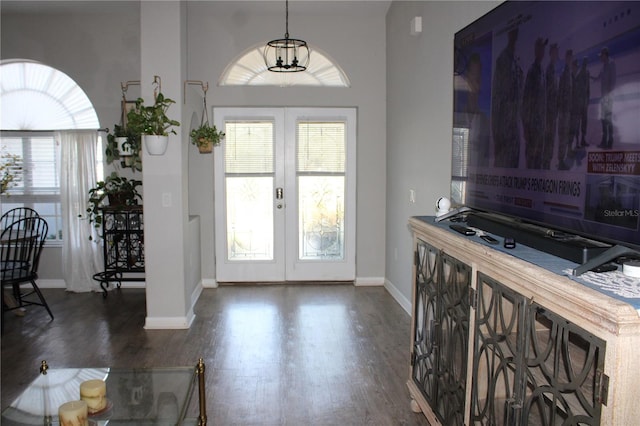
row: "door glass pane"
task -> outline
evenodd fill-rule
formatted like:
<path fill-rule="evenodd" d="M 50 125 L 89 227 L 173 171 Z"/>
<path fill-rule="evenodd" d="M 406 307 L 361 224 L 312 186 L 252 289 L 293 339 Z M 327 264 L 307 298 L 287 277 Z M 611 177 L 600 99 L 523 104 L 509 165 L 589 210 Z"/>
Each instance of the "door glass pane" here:
<path fill-rule="evenodd" d="M 298 256 L 300 260 L 344 260 L 344 205 L 345 183 L 345 122 L 299 122 L 297 126 L 297 176 L 299 231 Z"/>
<path fill-rule="evenodd" d="M 273 204 L 274 182 L 274 138 L 272 122 L 226 122 L 225 127 L 226 138 L 225 145 L 225 178 L 227 225 L 227 260 L 272 260 L 274 256 L 274 227 Z"/>

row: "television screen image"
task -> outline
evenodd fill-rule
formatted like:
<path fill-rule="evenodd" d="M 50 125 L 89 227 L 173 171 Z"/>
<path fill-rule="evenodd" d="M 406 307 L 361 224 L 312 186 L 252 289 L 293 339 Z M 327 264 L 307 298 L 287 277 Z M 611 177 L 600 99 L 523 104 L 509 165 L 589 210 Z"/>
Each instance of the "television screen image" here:
<path fill-rule="evenodd" d="M 452 178 L 452 199 L 455 204 L 497 213 L 604 241 L 640 249 L 640 2 L 597 1 L 593 2 L 517 2 L 504 3 L 457 33 L 454 44 L 454 112 Z"/>

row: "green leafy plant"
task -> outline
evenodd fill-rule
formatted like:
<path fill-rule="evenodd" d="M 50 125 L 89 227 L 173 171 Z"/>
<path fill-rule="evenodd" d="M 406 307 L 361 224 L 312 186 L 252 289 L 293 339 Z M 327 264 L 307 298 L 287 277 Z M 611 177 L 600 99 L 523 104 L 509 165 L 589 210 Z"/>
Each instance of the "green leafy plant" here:
<path fill-rule="evenodd" d="M 211 127 L 208 123 L 204 123 L 197 128 L 191 130 L 190 134 L 191 142 L 192 144 L 198 146 L 199 148 L 210 144 L 215 145 L 220 145 L 221 139 L 225 137 L 225 133 L 217 130 L 216 126 Z"/>
<path fill-rule="evenodd" d="M 178 121 L 170 119 L 166 114 L 169 108 L 176 101 L 164 97 L 163 93 L 158 93 L 154 104 L 150 106 L 145 106 L 143 98 L 137 98 L 135 108 L 128 112 L 127 117 L 127 127 L 137 135 L 147 134 L 148 135 L 162 135 L 166 136 L 170 133 L 176 134 L 173 126 L 181 126 Z"/>
<path fill-rule="evenodd" d="M 9 188 L 15 185 L 16 180 L 20 180 L 22 173 L 22 162 L 20 156 L 6 152 L 4 147 L 0 156 L 0 194 L 4 194 Z"/>
<path fill-rule="evenodd" d="M 105 157 L 107 164 L 111 164 L 119 160 L 121 168 L 130 168 L 134 171 L 142 171 L 142 159 L 140 154 L 141 144 L 140 135 L 135 133 L 130 127 L 126 129 L 122 126 L 118 125 L 114 125 L 113 133 L 109 133 L 107 136 L 107 142 L 105 150 Z M 124 143 L 124 147 L 128 149 L 132 154 L 125 157 L 121 155 L 116 138 L 120 137 L 126 137 L 127 141 Z"/>
<path fill-rule="evenodd" d="M 143 184 L 140 180 L 130 179 L 120 176 L 116 172 L 112 172 L 104 181 L 99 181 L 94 188 L 89 190 L 89 198 L 88 205 L 86 210 L 88 219 L 96 229 L 100 230 L 102 225 L 103 218 L 101 208 L 107 205 L 113 206 L 134 205 L 138 205 L 138 200 L 143 200 L 137 188 Z"/>

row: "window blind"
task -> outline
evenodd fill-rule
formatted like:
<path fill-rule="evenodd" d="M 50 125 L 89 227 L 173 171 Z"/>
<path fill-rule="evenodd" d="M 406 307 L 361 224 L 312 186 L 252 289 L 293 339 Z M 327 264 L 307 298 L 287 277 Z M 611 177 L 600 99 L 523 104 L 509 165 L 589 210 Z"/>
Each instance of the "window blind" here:
<path fill-rule="evenodd" d="M 7 152 L 19 156 L 19 170 L 15 184 L 9 191 L 10 194 L 28 196 L 35 196 L 39 194 L 59 194 L 60 179 L 58 167 L 60 152 L 52 133 L 47 135 L 37 135 L 21 137 L 1 137 L 0 142 Z"/>
<path fill-rule="evenodd" d="M 226 174 L 270 174 L 274 172 L 274 124 L 268 121 L 252 122 L 225 122 L 225 168 Z"/>
<path fill-rule="evenodd" d="M 298 139 L 297 154 L 297 171 L 300 173 L 345 173 L 345 123 L 341 122 L 299 122 L 297 126 Z"/>
<path fill-rule="evenodd" d="M 60 149 L 52 133 L 24 133 L 18 134 L 14 133 L 8 136 L 2 135 L 0 141 L 3 151 L 18 156 L 19 160 L 16 169 L 16 177 L 7 192 L 2 198 L 2 212 L 21 206 L 33 208 L 46 220 L 49 226 L 49 234 L 47 238 L 47 243 L 58 244 L 61 238 L 62 221 L 60 199 Z"/>
<path fill-rule="evenodd" d="M 468 171 L 469 129 L 465 128 L 453 128 L 452 161 L 452 176 L 457 177 L 462 177 L 466 178 L 468 175 Z"/>

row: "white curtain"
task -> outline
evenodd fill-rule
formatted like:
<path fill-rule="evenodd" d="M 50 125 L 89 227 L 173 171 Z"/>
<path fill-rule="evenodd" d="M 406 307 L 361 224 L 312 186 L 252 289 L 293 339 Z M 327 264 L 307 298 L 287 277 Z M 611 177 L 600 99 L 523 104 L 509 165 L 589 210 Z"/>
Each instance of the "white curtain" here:
<path fill-rule="evenodd" d="M 63 232 L 62 269 L 65 282 L 68 291 L 83 292 L 98 290 L 99 286 L 97 282 L 92 279 L 93 274 L 103 269 L 102 252 L 102 247 L 95 242 L 95 231 L 92 225 L 86 218 L 86 211 L 88 199 L 88 191 L 96 185 L 96 154 L 98 135 L 96 131 L 78 131 L 61 132 L 58 139 L 61 144 L 61 165 L 60 190 L 63 221 Z M 93 235 L 93 240 L 88 239 Z"/>

